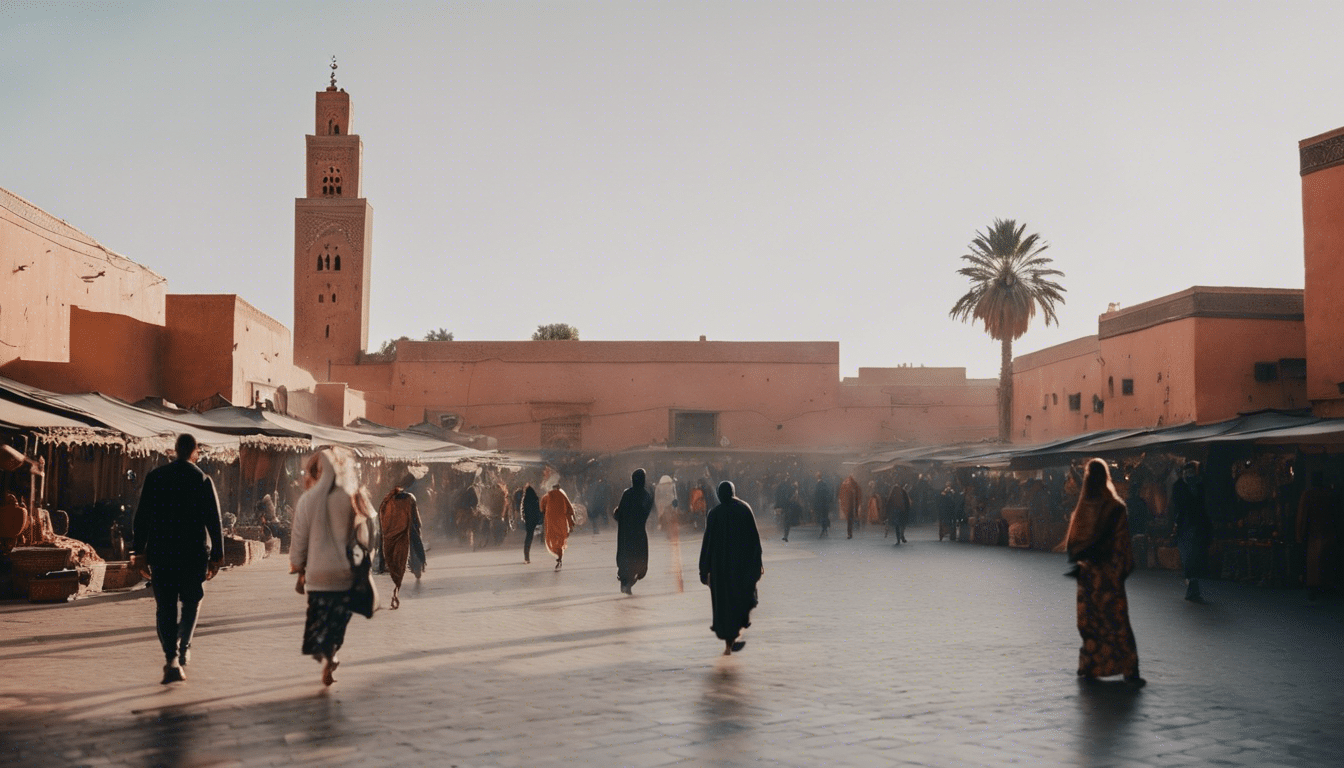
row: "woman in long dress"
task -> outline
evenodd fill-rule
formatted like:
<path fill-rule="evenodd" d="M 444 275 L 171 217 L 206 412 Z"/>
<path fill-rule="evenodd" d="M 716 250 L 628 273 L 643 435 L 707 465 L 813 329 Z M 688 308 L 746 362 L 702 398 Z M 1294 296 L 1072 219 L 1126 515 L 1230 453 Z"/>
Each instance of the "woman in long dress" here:
<path fill-rule="evenodd" d="M 343 645 L 346 628 L 352 615 L 349 594 L 353 577 L 347 550 L 353 540 L 368 548 L 373 511 L 364 489 L 359 484 L 353 457 L 346 449 L 322 448 L 308 460 L 305 469 L 305 490 L 296 509 L 290 549 L 291 572 L 298 573 L 296 591 L 308 596 L 308 607 L 301 651 L 322 663 L 322 681 L 327 686 L 335 682 L 334 674 L 339 664 L 336 654 Z"/>
<path fill-rule="evenodd" d="M 1082 643 L 1077 674 L 1087 680 L 1121 674 L 1131 684 L 1143 685 L 1144 681 L 1140 676 L 1135 638 L 1129 619 L 1125 581 L 1134 566 L 1126 509 L 1110 480 L 1106 463 L 1098 459 L 1088 461 L 1081 495 L 1071 519 L 1066 541 L 1069 556 L 1079 564 L 1077 589 L 1077 624 Z"/>

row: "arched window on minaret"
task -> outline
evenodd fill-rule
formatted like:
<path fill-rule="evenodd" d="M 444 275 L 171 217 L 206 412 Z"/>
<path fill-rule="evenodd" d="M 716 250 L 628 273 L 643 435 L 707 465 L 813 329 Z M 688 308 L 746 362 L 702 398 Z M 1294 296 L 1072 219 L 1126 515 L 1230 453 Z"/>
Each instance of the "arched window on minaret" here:
<path fill-rule="evenodd" d="M 337 124 L 333 124 L 333 135 L 340 135 L 340 126 Z"/>
<path fill-rule="evenodd" d="M 326 269 L 331 270 L 331 258 L 330 254 L 326 254 L 325 259 Z"/>
<path fill-rule="evenodd" d="M 334 271 L 340 271 L 341 267 L 341 258 L 338 252 L 335 256 L 334 265 Z"/>
<path fill-rule="evenodd" d="M 336 303 L 337 299 L 335 292 L 331 295 L 331 299 L 332 303 Z"/>
<path fill-rule="evenodd" d="M 320 253 L 317 258 L 317 270 L 322 272 L 323 268 L 323 259 Z"/>
<path fill-rule="evenodd" d="M 325 326 L 325 337 L 328 338 L 330 337 L 330 325 Z"/>
<path fill-rule="evenodd" d="M 325 298 L 324 294 L 319 294 L 319 300 L 318 298 L 319 303 L 324 303 L 325 299 Z"/>

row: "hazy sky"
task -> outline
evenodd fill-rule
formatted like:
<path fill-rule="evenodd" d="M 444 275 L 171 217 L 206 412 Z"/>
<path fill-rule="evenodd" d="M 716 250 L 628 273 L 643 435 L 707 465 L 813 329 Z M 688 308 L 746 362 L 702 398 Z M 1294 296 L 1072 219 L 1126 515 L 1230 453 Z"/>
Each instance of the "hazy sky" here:
<path fill-rule="evenodd" d="M 326 86 L 331 55 L 353 104 L 351 130 L 364 140 L 364 193 L 375 211 L 370 342 L 445 326 L 461 340 L 527 339 L 539 323 L 568 322 L 589 340 L 839 340 L 842 371 L 901 364 L 966 366 L 972 376 L 997 376 L 998 344 L 946 314 L 967 284 L 955 271 L 970 239 L 996 217 L 1016 218 L 1048 241 L 1068 292 L 1059 327 L 1036 327 L 1015 346 L 1019 354 L 1092 333 L 1108 302 L 1131 305 L 1194 285 L 1303 286 L 1298 140 L 1344 125 L 1342 4 L 1259 2 L 694 3 L 0 2 L 0 184 L 169 279 L 170 291 L 235 293 L 292 326 L 293 199 L 304 191 L 304 136 L 313 130 L 314 93 Z"/>

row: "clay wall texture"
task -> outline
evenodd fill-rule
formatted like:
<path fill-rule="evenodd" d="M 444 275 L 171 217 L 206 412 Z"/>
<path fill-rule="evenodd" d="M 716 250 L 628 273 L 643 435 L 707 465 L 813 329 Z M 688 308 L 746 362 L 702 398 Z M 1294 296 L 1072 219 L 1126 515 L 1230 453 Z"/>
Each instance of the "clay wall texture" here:
<path fill-rule="evenodd" d="M 1319 416 L 1344 417 L 1344 307 L 1344 221 L 1344 127 L 1300 142 L 1304 247 L 1307 380 L 1307 394 Z"/>
<path fill-rule="evenodd" d="M 1304 380 L 1294 372 L 1305 353 L 1305 333 L 1301 310 L 1302 292 L 1286 289 L 1196 287 L 1100 317 L 1098 336 L 1084 338 L 1019 357 L 1014 362 L 1014 440 L 1039 443 L 1099 429 L 1167 426 L 1189 422 L 1208 423 L 1233 418 L 1239 413 L 1265 409 L 1295 409 L 1307 406 Z M 1273 366 L 1273 377 L 1265 382 L 1256 380 L 1256 363 Z M 1068 395 L 1079 394 L 1077 410 L 1070 408 Z"/>
<path fill-rule="evenodd" d="M 4 279 L 0 281 L 0 365 L 18 359 L 37 362 L 69 362 L 71 353 L 71 307 L 81 307 L 87 311 L 123 315 L 151 325 L 164 324 L 163 298 L 166 292 L 165 280 L 154 272 L 102 247 L 96 240 L 7 190 L 0 189 L 0 273 Z M 90 342 L 96 344 L 98 328 L 83 329 L 96 335 Z"/>

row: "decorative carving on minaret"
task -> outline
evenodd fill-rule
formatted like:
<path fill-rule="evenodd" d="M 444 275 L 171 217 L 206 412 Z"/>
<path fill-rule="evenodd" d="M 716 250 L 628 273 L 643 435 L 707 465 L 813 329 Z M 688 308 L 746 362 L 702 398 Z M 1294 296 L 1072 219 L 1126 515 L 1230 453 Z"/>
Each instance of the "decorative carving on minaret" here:
<path fill-rule="evenodd" d="M 1304 176 L 1316 171 L 1322 170 L 1337 165 L 1344 164 L 1344 136 L 1336 136 L 1306 147 L 1300 148 L 1300 175 Z"/>

